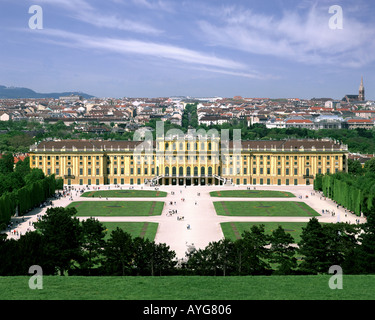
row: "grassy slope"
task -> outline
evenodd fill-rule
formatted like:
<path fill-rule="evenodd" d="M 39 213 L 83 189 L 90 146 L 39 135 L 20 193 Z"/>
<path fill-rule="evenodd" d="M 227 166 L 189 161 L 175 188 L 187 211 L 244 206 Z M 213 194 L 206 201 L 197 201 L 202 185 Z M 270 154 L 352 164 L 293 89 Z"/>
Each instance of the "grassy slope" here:
<path fill-rule="evenodd" d="M 184 277 L 178 276 L 172 277 L 71 277 L 47 276 L 43 277 L 43 290 L 31 290 L 28 286 L 29 277 L 0 277 L 0 300 L 14 300 L 18 299 L 27 300 L 93 300 L 97 299 L 104 300 L 156 300 L 160 299 L 167 300 L 308 300 L 324 300 L 375 299 L 375 275 L 366 276 L 362 275 L 357 276 L 343 275 L 343 290 L 333 290 L 328 287 L 330 275 L 321 275 L 319 276 L 278 276 L 266 277 L 262 276 L 250 277 Z"/>

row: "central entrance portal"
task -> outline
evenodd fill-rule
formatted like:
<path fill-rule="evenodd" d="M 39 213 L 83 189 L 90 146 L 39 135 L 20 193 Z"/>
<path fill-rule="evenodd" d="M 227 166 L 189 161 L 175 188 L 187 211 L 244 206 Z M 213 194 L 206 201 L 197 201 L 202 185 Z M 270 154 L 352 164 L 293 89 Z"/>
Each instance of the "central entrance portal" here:
<path fill-rule="evenodd" d="M 183 177 L 179 176 L 181 177 L 159 177 L 158 181 L 161 185 L 184 186 L 190 186 L 194 185 L 195 186 L 216 185 L 222 185 L 222 181 L 221 181 L 215 177 L 216 178 L 208 177 L 204 177 L 200 176 L 196 177 Z"/>

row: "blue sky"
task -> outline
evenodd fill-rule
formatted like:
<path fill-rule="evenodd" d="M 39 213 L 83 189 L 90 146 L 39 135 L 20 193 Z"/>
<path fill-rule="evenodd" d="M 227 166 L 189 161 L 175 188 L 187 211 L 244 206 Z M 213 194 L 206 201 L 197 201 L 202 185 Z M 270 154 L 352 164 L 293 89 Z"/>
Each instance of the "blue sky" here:
<path fill-rule="evenodd" d="M 0 0 L 0 84 L 8 86 L 24 86 L 39 92 L 81 91 L 100 97 L 161 97 L 183 95 L 199 97 L 212 96 L 232 97 L 238 95 L 246 97 L 293 98 L 329 97 L 340 100 L 345 94 L 358 94 L 361 76 L 363 75 L 367 98 L 375 101 L 375 49 L 375 1 L 357 0 L 277 0 L 273 1 L 247 0 L 22 0 Z M 29 29 L 29 7 L 33 5 L 39 5 L 43 10 L 43 29 Z M 332 5 L 340 5 L 343 13 L 343 29 L 331 29 L 328 24 L 333 15 L 328 12 Z"/>

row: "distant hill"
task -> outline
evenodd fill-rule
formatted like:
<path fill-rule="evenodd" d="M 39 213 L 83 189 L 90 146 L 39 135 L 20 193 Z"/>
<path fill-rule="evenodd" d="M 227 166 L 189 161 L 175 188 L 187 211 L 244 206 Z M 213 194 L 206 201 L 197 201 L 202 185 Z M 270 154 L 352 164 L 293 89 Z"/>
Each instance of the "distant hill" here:
<path fill-rule="evenodd" d="M 89 99 L 95 97 L 86 93 L 78 92 L 73 92 L 51 93 L 38 93 L 32 90 L 27 88 L 17 87 L 7 87 L 0 84 L 0 99 L 28 99 L 26 98 L 33 99 L 54 98 L 56 99 L 62 96 L 77 95 L 81 96 L 85 99 Z"/>

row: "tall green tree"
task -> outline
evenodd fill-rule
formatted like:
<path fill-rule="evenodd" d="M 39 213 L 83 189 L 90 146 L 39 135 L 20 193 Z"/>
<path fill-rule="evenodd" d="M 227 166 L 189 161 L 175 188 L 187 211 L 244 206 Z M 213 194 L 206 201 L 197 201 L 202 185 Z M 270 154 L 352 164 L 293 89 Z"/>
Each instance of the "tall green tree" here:
<path fill-rule="evenodd" d="M 269 256 L 269 250 L 267 247 L 270 243 L 270 236 L 265 234 L 265 229 L 264 225 L 253 225 L 249 231 L 244 231 L 242 235 L 242 239 L 238 240 L 240 244 L 239 248 L 242 249 L 241 256 L 241 264 L 242 262 L 241 270 L 247 274 L 254 275 L 267 274 L 271 269 L 271 268 L 268 262 Z"/>
<path fill-rule="evenodd" d="M 120 276 L 130 275 L 132 272 L 133 266 L 134 248 L 132 238 L 130 234 L 117 227 L 113 232 L 112 230 L 110 237 L 107 241 L 104 251 L 104 262 L 107 274 L 112 275 L 122 275 Z"/>
<path fill-rule="evenodd" d="M 348 159 L 348 173 L 354 175 L 358 176 L 363 175 L 364 171 L 364 170 L 360 161 L 356 160 Z"/>
<path fill-rule="evenodd" d="M 233 264 L 233 257 L 232 250 L 234 246 L 233 242 L 228 239 L 222 239 L 215 242 L 210 242 L 208 246 L 205 248 L 206 252 L 207 267 L 213 272 L 213 275 L 217 275 L 219 273 L 226 277 L 228 271 L 232 270 Z"/>
<path fill-rule="evenodd" d="M 27 275 L 30 266 L 34 265 L 38 265 L 42 267 L 44 274 L 54 274 L 54 268 L 50 265 L 46 263 L 47 258 L 43 239 L 43 235 L 38 232 L 34 231 L 32 232 L 28 232 L 24 235 L 21 236 L 17 243 L 19 259 L 17 261 L 17 267 L 19 271 L 19 275 Z"/>
<path fill-rule="evenodd" d="M 375 157 L 365 162 L 364 169 L 366 172 L 371 173 L 375 173 Z"/>
<path fill-rule="evenodd" d="M 0 174 L 2 174 L 6 175 L 12 172 L 13 172 L 14 166 L 14 158 L 12 153 L 11 153 L 8 152 L 2 155 L 1 154 L 0 163 Z"/>
<path fill-rule="evenodd" d="M 133 259 L 133 263 L 135 270 L 135 275 L 154 275 L 154 270 L 152 264 L 149 258 L 152 251 L 152 247 L 153 245 L 149 239 L 141 238 L 142 237 L 137 237 L 133 239 L 134 256 Z"/>
<path fill-rule="evenodd" d="M 48 267 L 53 269 L 63 275 L 71 270 L 75 262 L 81 260 L 82 232 L 82 228 L 78 218 L 75 216 L 78 211 L 74 208 L 67 208 L 57 207 L 47 209 L 46 213 L 39 222 L 35 224 L 37 230 L 42 234 L 44 242 L 44 248 L 47 259 L 46 263 Z"/>
<path fill-rule="evenodd" d="M 177 254 L 173 251 L 169 249 L 171 248 L 164 243 L 160 243 L 156 244 L 155 242 L 151 242 L 149 246 L 148 246 L 150 254 L 148 258 L 151 274 L 152 276 L 157 274 L 161 276 L 163 274 L 167 274 L 173 270 L 176 263 L 175 258 Z"/>
<path fill-rule="evenodd" d="M 206 248 L 202 249 L 199 249 L 194 251 L 188 254 L 187 255 L 188 260 L 186 264 L 187 269 L 193 272 L 193 274 L 200 275 L 210 275 L 212 274 L 212 270 L 211 266 L 209 262 L 209 250 Z"/>
<path fill-rule="evenodd" d="M 310 219 L 305 228 L 302 227 L 301 240 L 298 244 L 299 248 L 298 252 L 303 256 L 299 269 L 303 272 L 310 274 L 326 273 L 330 266 L 327 256 L 326 236 L 322 226 L 315 217 Z"/>
<path fill-rule="evenodd" d="M 275 270 L 275 274 L 292 274 L 297 266 L 297 259 L 295 258 L 296 248 L 292 246 L 295 242 L 293 238 L 290 234 L 286 233 L 284 229 L 279 225 L 277 229 L 273 231 L 271 236 L 270 257 L 270 262 L 277 265 L 277 269 Z"/>
<path fill-rule="evenodd" d="M 363 231 L 360 235 L 359 239 L 360 245 L 357 249 L 355 259 L 356 257 L 355 263 L 356 267 L 355 269 L 356 273 L 362 273 L 371 274 L 375 273 L 375 204 L 374 204 L 371 211 L 368 216 L 366 222 L 363 226 Z"/>
<path fill-rule="evenodd" d="M 28 185 L 38 180 L 41 180 L 45 178 L 44 171 L 38 168 L 33 168 L 25 177 L 25 183 Z"/>
<path fill-rule="evenodd" d="M 105 242 L 104 238 L 106 229 L 104 225 L 95 218 L 90 218 L 82 221 L 82 260 L 80 261 L 80 265 L 82 269 L 87 270 L 89 275 L 91 275 L 91 272 L 94 267 L 98 267 L 100 264 L 102 254 L 104 250 Z"/>
<path fill-rule="evenodd" d="M 11 239 L 7 239 L 0 234 L 0 257 L 1 261 L 0 266 L 0 276 L 12 276 L 19 275 L 19 269 L 18 265 L 20 257 L 19 253 L 18 248 L 17 240 Z"/>
<path fill-rule="evenodd" d="M 351 260 L 353 256 L 358 245 L 358 241 L 357 239 L 360 229 L 357 225 L 353 225 L 345 223 L 333 223 L 329 224 L 323 224 L 322 226 L 326 241 L 326 250 L 327 266 L 340 265 L 346 274 L 351 268 Z"/>
<path fill-rule="evenodd" d="M 16 164 L 14 172 L 18 173 L 24 177 L 31 172 L 30 163 L 30 157 L 26 157 L 23 161 L 18 161 Z"/>

